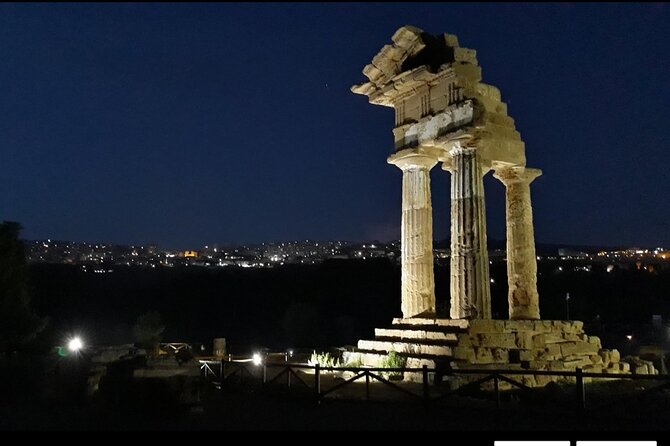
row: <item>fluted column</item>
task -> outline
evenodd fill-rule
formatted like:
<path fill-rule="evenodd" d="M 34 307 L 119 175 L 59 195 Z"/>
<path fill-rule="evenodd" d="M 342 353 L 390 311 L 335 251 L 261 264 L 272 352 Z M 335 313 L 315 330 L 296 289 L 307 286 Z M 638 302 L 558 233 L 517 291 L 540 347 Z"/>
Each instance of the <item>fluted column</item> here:
<path fill-rule="evenodd" d="M 412 154 L 388 161 L 403 170 L 402 197 L 401 253 L 401 306 L 404 319 L 421 315 L 435 315 L 435 301 L 432 210 L 430 183 L 430 169 L 437 163 L 436 159 L 424 154 Z"/>
<path fill-rule="evenodd" d="M 491 319 L 491 314 L 489 261 L 487 247 L 485 200 L 483 177 L 490 168 L 482 166 L 476 148 L 465 147 L 458 144 L 449 151 L 450 159 L 451 187 L 451 279 L 450 287 L 451 305 L 450 316 L 454 319 Z"/>
<path fill-rule="evenodd" d="M 530 190 L 530 183 L 542 173 L 540 169 L 532 169 L 521 167 L 497 169 L 494 174 L 506 187 L 507 258 L 509 319 L 540 319 L 539 304 L 539 298 L 537 288 L 537 267 Z"/>

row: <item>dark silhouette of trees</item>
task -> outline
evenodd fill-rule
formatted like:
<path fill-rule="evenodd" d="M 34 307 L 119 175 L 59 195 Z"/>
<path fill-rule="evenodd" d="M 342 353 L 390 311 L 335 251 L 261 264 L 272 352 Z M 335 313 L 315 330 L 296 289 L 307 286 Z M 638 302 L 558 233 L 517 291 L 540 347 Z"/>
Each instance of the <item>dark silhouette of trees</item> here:
<path fill-rule="evenodd" d="M 0 352 L 10 353 L 23 347 L 45 328 L 46 321 L 35 314 L 30 307 L 30 294 L 28 290 L 26 257 L 23 244 L 19 239 L 19 234 L 22 228 L 19 223 L 4 221 L 0 226 Z"/>
<path fill-rule="evenodd" d="M 134 341 L 138 347 L 146 349 L 148 353 L 155 354 L 158 350 L 159 345 L 162 338 L 165 327 L 158 312 L 154 311 L 145 313 L 138 317 L 138 318 L 132 329 Z"/>

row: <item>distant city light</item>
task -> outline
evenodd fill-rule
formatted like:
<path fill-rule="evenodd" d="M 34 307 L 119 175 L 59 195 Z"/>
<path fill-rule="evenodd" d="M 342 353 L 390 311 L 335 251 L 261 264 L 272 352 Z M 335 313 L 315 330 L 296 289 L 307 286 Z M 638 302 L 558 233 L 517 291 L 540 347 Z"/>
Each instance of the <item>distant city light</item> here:
<path fill-rule="evenodd" d="M 261 365 L 262 363 L 262 356 L 259 354 L 261 353 L 254 353 L 252 357 L 253 364 L 257 366 Z"/>
<path fill-rule="evenodd" d="M 77 352 L 83 348 L 83 344 L 80 338 L 78 337 L 73 337 L 68 343 L 68 349 L 73 352 Z"/>

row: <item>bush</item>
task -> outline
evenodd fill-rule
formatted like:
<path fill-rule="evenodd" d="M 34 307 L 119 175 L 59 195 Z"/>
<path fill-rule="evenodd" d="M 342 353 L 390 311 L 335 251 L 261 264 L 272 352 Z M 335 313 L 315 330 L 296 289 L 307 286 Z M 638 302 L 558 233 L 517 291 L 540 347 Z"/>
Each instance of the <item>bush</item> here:
<path fill-rule="evenodd" d="M 399 356 L 394 350 L 388 353 L 387 357 L 383 359 L 380 365 L 380 368 L 404 368 L 406 364 L 406 358 Z M 403 376 L 403 372 L 384 372 L 382 373 L 388 377 L 394 377 L 394 378 Z"/>
<path fill-rule="evenodd" d="M 334 356 L 327 352 L 318 353 L 314 350 L 308 362 L 309 365 L 314 366 L 318 364 L 323 367 L 342 367 L 341 359 Z"/>
<path fill-rule="evenodd" d="M 345 364 L 346 367 L 361 368 L 362 366 L 362 361 L 360 357 L 361 356 L 357 356 L 355 360 L 352 361 Z"/>

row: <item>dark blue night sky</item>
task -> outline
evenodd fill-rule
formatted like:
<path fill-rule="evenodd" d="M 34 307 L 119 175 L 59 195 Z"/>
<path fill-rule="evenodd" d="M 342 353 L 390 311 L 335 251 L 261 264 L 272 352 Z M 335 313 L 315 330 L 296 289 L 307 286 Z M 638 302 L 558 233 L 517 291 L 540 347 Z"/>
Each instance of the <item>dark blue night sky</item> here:
<path fill-rule="evenodd" d="M 346 4 L 77 4 L 2 4 L 0 10 L 0 220 L 16 220 L 25 226 L 24 237 L 124 243 L 155 243 L 168 248 L 196 248 L 206 244 L 302 239 L 386 240 L 399 238 L 401 171 L 385 162 L 392 148 L 393 110 L 367 104 L 367 98 L 350 93 L 350 85 L 363 81 L 362 69 L 400 26 L 410 23 L 434 34 L 456 33 L 462 46 L 476 49 L 485 81 L 500 88 L 526 144 L 528 164 L 545 172 L 532 186 L 537 241 L 569 244 L 670 246 L 670 6 L 661 4 L 574 5 L 568 4 Z M 432 171 L 436 238 L 446 238 L 449 232 L 449 174 L 437 168 Z M 489 175 L 486 179 L 489 238 L 504 239 L 504 187 Z"/>

